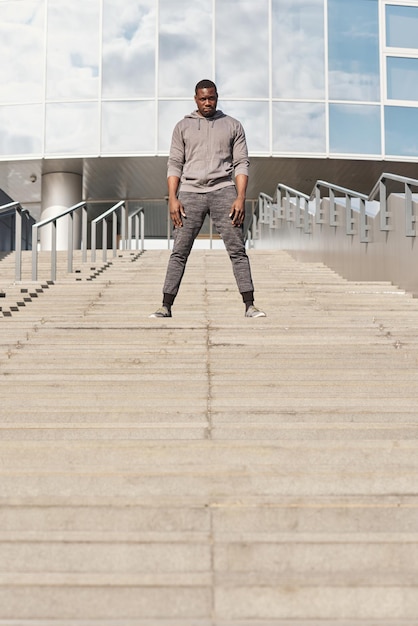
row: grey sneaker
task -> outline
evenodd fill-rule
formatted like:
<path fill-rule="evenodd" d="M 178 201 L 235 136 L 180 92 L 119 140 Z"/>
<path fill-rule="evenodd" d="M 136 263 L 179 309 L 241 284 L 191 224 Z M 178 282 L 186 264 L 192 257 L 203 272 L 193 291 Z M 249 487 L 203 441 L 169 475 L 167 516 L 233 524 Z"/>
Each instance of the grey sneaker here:
<path fill-rule="evenodd" d="M 266 317 L 266 314 L 262 311 L 258 309 L 253 305 L 251 305 L 245 313 L 245 317 L 255 317 L 253 318 L 260 317 Z"/>
<path fill-rule="evenodd" d="M 169 310 L 167 306 L 163 305 L 152 314 L 148 317 L 153 318 L 170 318 L 172 317 L 171 310 Z"/>

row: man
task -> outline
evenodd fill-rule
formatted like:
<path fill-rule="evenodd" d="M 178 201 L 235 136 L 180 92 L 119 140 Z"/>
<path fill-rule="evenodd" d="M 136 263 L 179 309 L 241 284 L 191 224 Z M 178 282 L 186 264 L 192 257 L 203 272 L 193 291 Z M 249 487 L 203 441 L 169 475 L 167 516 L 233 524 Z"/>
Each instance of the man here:
<path fill-rule="evenodd" d="M 243 225 L 245 214 L 245 198 L 248 180 L 249 159 L 245 135 L 242 124 L 216 108 L 218 97 L 216 85 L 211 80 L 202 80 L 196 85 L 195 94 L 196 110 L 175 125 L 169 156 L 167 174 L 170 216 L 174 227 L 174 245 L 168 264 L 164 286 L 162 306 L 149 317 L 172 317 L 171 308 L 179 289 L 189 254 L 206 216 L 210 215 L 217 230 L 221 236 L 231 260 L 235 278 L 244 303 L 246 317 L 265 317 L 265 313 L 254 307 L 254 290 L 249 261 L 245 248 L 243 233 Z"/>

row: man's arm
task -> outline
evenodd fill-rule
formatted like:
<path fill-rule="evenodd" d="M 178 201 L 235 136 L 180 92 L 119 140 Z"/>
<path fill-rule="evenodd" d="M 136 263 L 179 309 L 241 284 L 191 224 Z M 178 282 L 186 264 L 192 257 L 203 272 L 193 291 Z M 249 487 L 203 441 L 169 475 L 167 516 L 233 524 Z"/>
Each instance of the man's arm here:
<path fill-rule="evenodd" d="M 232 224 L 237 227 L 242 225 L 244 221 L 245 215 L 245 205 L 246 193 L 248 182 L 248 176 L 243 174 L 237 174 L 235 178 L 235 183 L 237 191 L 237 197 L 231 207 L 231 210 L 229 215 L 232 220 Z"/>
<path fill-rule="evenodd" d="M 186 217 L 185 211 L 183 206 L 177 197 L 177 194 L 180 182 L 180 178 L 176 176 L 168 176 L 167 181 L 168 187 L 169 205 L 170 217 L 172 221 L 175 228 L 179 228 L 183 225 L 182 221 L 182 217 Z"/>
<path fill-rule="evenodd" d="M 177 196 L 183 169 L 185 155 L 184 150 L 184 143 L 180 127 L 180 123 L 177 123 L 173 131 L 169 155 L 167 171 L 167 179 L 169 202 L 168 200 L 170 217 L 175 228 L 180 228 L 182 225 L 182 217 L 186 217 L 183 206 L 178 199 Z"/>

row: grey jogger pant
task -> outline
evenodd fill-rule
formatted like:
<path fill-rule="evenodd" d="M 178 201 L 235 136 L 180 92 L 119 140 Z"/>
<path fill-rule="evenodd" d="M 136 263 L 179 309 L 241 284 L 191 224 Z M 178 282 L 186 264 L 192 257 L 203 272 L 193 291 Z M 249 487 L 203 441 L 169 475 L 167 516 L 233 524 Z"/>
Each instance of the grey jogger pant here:
<path fill-rule="evenodd" d="M 242 227 L 234 227 L 229 216 L 233 202 L 236 198 L 236 190 L 234 186 L 229 186 L 214 191 L 203 193 L 180 192 L 179 199 L 183 205 L 187 217 L 182 217 L 183 227 L 174 229 L 174 243 L 172 253 L 169 260 L 163 291 L 166 294 L 177 295 L 189 255 L 195 239 L 200 231 L 206 215 L 210 214 L 216 229 L 222 238 L 232 263 L 232 267 L 240 294 L 254 291 L 249 260 L 246 253 Z"/>

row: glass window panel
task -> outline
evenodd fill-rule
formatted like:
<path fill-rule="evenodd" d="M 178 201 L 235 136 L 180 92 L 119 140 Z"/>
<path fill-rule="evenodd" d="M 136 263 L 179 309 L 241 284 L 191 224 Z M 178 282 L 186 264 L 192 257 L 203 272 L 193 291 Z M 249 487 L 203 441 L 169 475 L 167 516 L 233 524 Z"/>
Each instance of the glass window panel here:
<path fill-rule="evenodd" d="M 155 153 L 155 105 L 153 101 L 141 102 L 104 102 L 102 106 L 102 137 L 101 152 L 109 154 L 114 153 L 139 153 L 148 152 Z"/>
<path fill-rule="evenodd" d="M 387 57 L 387 97 L 390 99 L 418 101 L 418 58 Z"/>
<path fill-rule="evenodd" d="M 278 153 L 295 153 L 324 154 L 326 151 L 326 137 L 325 104 L 292 102 L 273 102 L 273 152 Z"/>
<path fill-rule="evenodd" d="M 403 48 L 418 48 L 418 39 L 417 35 L 418 29 L 418 7 L 414 6 L 386 5 L 386 42 L 387 46 Z"/>
<path fill-rule="evenodd" d="M 330 104 L 329 111 L 329 120 L 330 152 L 338 154 L 363 154 L 375 155 L 381 153 L 381 136 L 380 107 L 372 105 Z"/>
<path fill-rule="evenodd" d="M 182 119 L 186 115 L 197 109 L 194 100 L 188 101 L 162 101 L 159 103 L 158 120 L 158 150 L 159 154 L 166 154 L 169 152 L 173 130 L 176 123 Z"/>
<path fill-rule="evenodd" d="M 99 121 L 98 104 L 92 102 L 52 103 L 47 105 L 46 110 L 45 153 L 50 154 L 76 154 L 80 155 L 93 154 L 99 154 Z"/>
<path fill-rule="evenodd" d="M 44 0 L 21 0 L 18 4 L 15 0 L 0 2 L 0 82 L 1 86 L 0 95 L 0 102 L 40 102 L 44 97 Z"/>
<path fill-rule="evenodd" d="M 42 155 L 43 106 L 39 104 L 27 105 L 0 106 L 0 154 L 3 156 L 32 155 Z"/>
<path fill-rule="evenodd" d="M 213 79 L 212 54 L 212 3 L 202 0 L 194 0 L 192 4 L 189 0 L 160 0 L 159 5 L 159 96 L 176 98 L 193 95 L 195 86 L 198 81 L 205 78 Z"/>
<path fill-rule="evenodd" d="M 99 0 L 83 0 L 83 2 L 74 2 L 74 0 L 48 0 L 47 63 L 47 99 L 82 99 L 98 97 L 99 81 L 99 57 L 100 5 Z"/>
<path fill-rule="evenodd" d="M 240 121 L 244 127 L 248 148 L 250 154 L 259 153 L 270 153 L 269 140 L 269 106 L 267 102 L 222 101 L 218 101 L 218 108 L 228 115 Z"/>
<path fill-rule="evenodd" d="M 293 98 L 313 99 L 325 98 L 325 63 L 324 40 L 324 0 L 272 0 L 272 74 L 273 98 Z"/>
<path fill-rule="evenodd" d="M 216 43 L 216 77 L 220 94 L 225 98 L 238 97 L 251 97 L 258 98 L 269 97 L 269 33 L 268 0 L 217 0 L 216 5 L 216 29 L 215 33 Z"/>
<path fill-rule="evenodd" d="M 379 35 L 378 12 L 378 0 L 351 0 L 347 2 L 340 0 L 328 0 L 329 71 L 329 98 L 337 100 L 353 100 L 378 101 L 380 96 L 379 63 Z"/>
<path fill-rule="evenodd" d="M 126 0 L 122 3 L 118 0 L 104 0 L 103 19 L 103 48 L 102 93 L 103 97 L 142 97 L 153 96 L 155 92 L 156 5 L 155 0 Z"/>
<path fill-rule="evenodd" d="M 418 108 L 408 107 L 397 107 L 387 106 L 385 109 L 385 155 L 409 157 L 418 157 L 418 136 L 415 130 L 418 126 Z"/>

